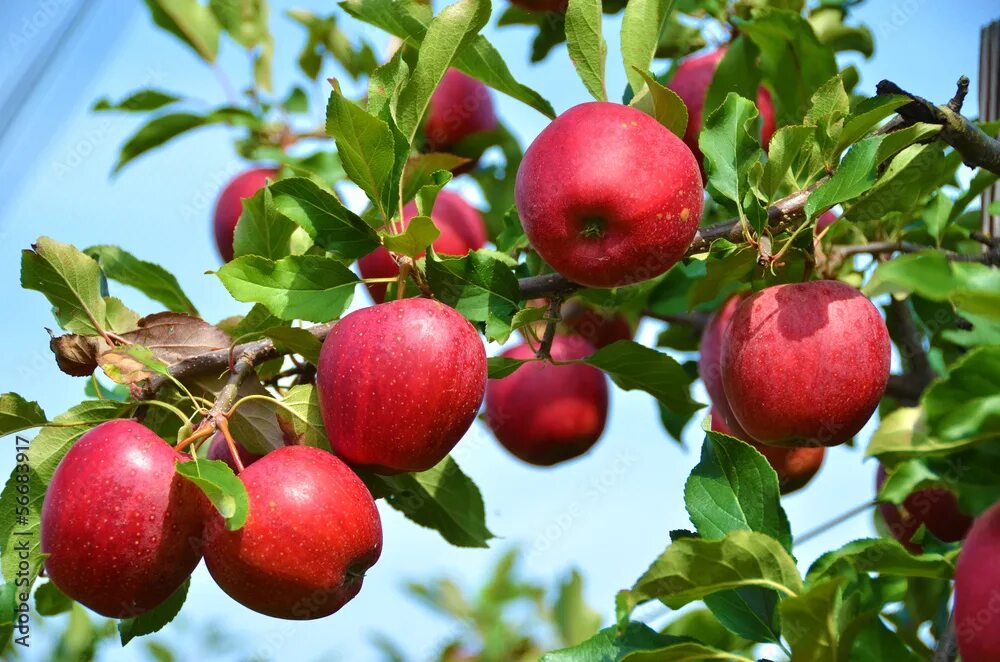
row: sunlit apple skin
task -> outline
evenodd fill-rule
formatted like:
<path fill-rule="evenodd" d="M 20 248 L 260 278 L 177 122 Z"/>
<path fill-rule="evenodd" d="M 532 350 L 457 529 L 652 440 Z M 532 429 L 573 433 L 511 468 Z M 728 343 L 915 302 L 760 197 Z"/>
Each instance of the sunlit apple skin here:
<path fill-rule="evenodd" d="M 713 430 L 746 441 L 762 454 L 777 474 L 780 493 L 784 495 L 797 491 L 809 483 L 821 467 L 827 450 L 823 447 L 784 448 L 770 446 L 756 442 L 740 431 L 729 427 L 717 412 L 714 402 L 711 417 Z"/>
<path fill-rule="evenodd" d="M 240 474 L 249 496 L 249 516 L 243 528 L 229 532 L 221 516 L 214 510 L 205 526 L 205 564 L 217 584 L 233 599 L 256 612 L 279 618 L 301 620 L 320 618 L 336 612 L 361 590 L 364 573 L 380 558 L 383 532 L 376 506 L 364 483 L 341 461 L 327 451 L 305 446 L 287 446 L 271 452 Z"/>
<path fill-rule="evenodd" d="M 833 446 L 849 440 L 869 420 L 884 392 L 890 368 L 890 341 L 886 326 L 874 305 L 852 286 L 836 281 L 825 280 L 773 286 L 751 295 L 738 306 L 723 337 L 721 361 L 724 392 L 735 417 L 745 432 L 761 443 L 777 446 Z"/>
<path fill-rule="evenodd" d="M 944 488 L 924 488 L 915 491 L 904 500 L 902 508 L 890 503 L 880 503 L 878 508 L 893 537 L 914 554 L 921 554 L 922 546 L 910 540 L 922 524 L 936 537 L 943 542 L 957 542 L 965 536 L 973 522 L 972 518 L 960 510 L 956 496 L 951 490 Z M 877 473 L 876 484 L 876 493 L 880 490 L 886 478 L 886 470 L 880 465 Z"/>
<path fill-rule="evenodd" d="M 81 436 L 58 465 L 45 496 L 41 517 L 41 552 L 48 555 L 44 566 L 49 577 L 64 593 L 96 612 L 111 618 L 129 618 L 151 610 L 175 592 L 195 568 L 202 556 L 201 533 L 205 514 L 210 507 L 197 486 L 175 473 L 175 462 L 186 458 L 148 428 L 132 420 L 118 419 L 104 422 Z"/>
<path fill-rule="evenodd" d="M 749 439 L 749 437 L 739 424 L 731 410 L 722 384 L 721 365 L 722 339 L 734 312 L 743 298 L 742 296 L 731 296 L 710 318 L 703 332 L 699 346 L 699 374 L 707 390 L 712 403 L 713 427 L 716 417 L 731 431 L 733 436 L 743 439 Z"/>
<path fill-rule="evenodd" d="M 815 233 L 818 234 L 822 232 L 839 218 L 833 211 L 829 210 L 819 216 L 816 222 L 815 229 Z"/>
<path fill-rule="evenodd" d="M 505 378 L 489 380 L 486 398 L 486 421 L 502 445 L 513 454 L 526 462 L 541 466 L 550 466 L 579 456 L 588 451 L 599 439 L 604 429 L 608 407 L 608 387 L 603 373 L 594 367 L 582 364 L 556 365 L 546 362 L 532 362 L 521 366 L 517 371 Z M 587 341 L 575 336 L 555 336 L 550 352 L 554 360 L 566 360 L 586 357 L 594 351 Z M 503 356 L 522 359 L 534 357 L 534 353 L 526 343 L 504 351 Z"/>
<path fill-rule="evenodd" d="M 443 189 L 437 196 L 431 215 L 433 221 L 440 231 L 440 235 L 432 244 L 436 252 L 443 255 L 464 255 L 470 251 L 477 250 L 485 246 L 487 239 L 485 224 L 481 213 L 458 194 Z M 380 246 L 371 253 L 357 261 L 362 278 L 388 278 L 398 276 L 399 272 L 398 266 L 384 247 Z M 383 302 L 388 287 L 388 283 L 367 283 L 367 288 L 374 302 L 379 303 Z M 403 214 L 404 228 L 418 212 L 415 202 L 411 202 L 404 207 Z"/>
<path fill-rule="evenodd" d="M 957 642 L 963 662 L 994 662 L 1000 658 L 1000 575 L 1000 564 L 997 560 L 1000 547 L 1000 502 L 976 518 L 966 537 L 957 561 L 955 576 L 954 618 Z"/>
<path fill-rule="evenodd" d="M 206 459 L 211 460 L 220 460 L 226 463 L 234 472 L 238 472 L 238 468 L 233 458 L 227 443 L 221 431 L 215 433 L 210 442 L 206 454 Z M 244 469 L 263 457 L 250 452 L 237 441 L 235 441 L 238 455 L 244 467 Z"/>
<path fill-rule="evenodd" d="M 573 107 L 551 122 L 527 149 L 516 176 L 516 205 L 530 244 L 557 271 L 572 281 L 591 287 L 609 288 L 646 280 L 665 272 L 684 255 L 696 232 L 703 205 L 702 181 L 696 160 L 683 142 L 653 118 L 628 106 L 605 102 L 590 102 Z"/>
<path fill-rule="evenodd" d="M 353 312 L 339 321 L 324 341 L 317 369 L 317 385 L 321 412 L 333 451 L 349 464 L 383 474 L 428 470 L 442 460 L 471 426 L 485 394 L 487 373 L 486 356 L 482 341 L 473 326 L 454 309 L 431 299 L 411 298 L 380 304 Z"/>
<path fill-rule="evenodd" d="M 622 315 L 615 313 L 605 313 L 595 309 L 576 302 L 569 302 L 563 306 L 561 313 L 562 321 L 572 333 L 581 337 L 592 345 L 595 349 L 599 349 L 618 341 L 632 339 L 634 335 L 634 329 L 627 319 Z"/>
<path fill-rule="evenodd" d="M 702 128 L 702 119 L 707 91 L 717 68 L 726 51 L 725 46 L 700 55 L 686 58 L 682 61 L 668 85 L 684 102 L 688 109 L 689 119 L 685 133 L 684 141 L 695 155 L 699 164 L 704 160 L 698 144 L 699 135 Z M 760 86 L 756 100 L 761 120 L 761 143 L 766 151 L 776 127 L 773 102 L 770 93 L 765 87 Z"/>
<path fill-rule="evenodd" d="M 424 131 L 429 151 L 449 151 L 456 145 L 474 134 L 496 129 L 497 123 L 492 97 L 486 85 L 456 69 L 449 69 L 432 94 L 424 126 Z"/>
<path fill-rule="evenodd" d="M 239 175 L 229 182 L 222 191 L 216 204 L 213 224 L 216 243 L 219 253 L 225 262 L 232 260 L 234 255 L 233 244 L 235 228 L 242 212 L 242 198 L 251 197 L 265 185 L 268 180 L 274 181 L 277 177 L 278 171 L 271 168 L 255 168 L 247 171 Z"/>

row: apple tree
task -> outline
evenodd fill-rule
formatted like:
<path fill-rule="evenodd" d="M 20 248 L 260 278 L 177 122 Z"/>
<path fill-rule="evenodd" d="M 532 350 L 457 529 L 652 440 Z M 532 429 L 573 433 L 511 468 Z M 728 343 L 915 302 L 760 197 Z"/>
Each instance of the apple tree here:
<path fill-rule="evenodd" d="M 516 0 L 497 8 L 499 26 L 532 25 L 531 61 L 568 54 L 590 99 L 560 100 L 561 115 L 544 96 L 515 78 L 500 52 L 481 34 L 495 10 L 488 0 L 462 0 L 437 9 L 416 0 L 344 0 L 330 16 L 288 11 L 305 32 L 298 63 L 304 81 L 319 82 L 324 71 L 325 124 L 309 127 L 310 96 L 302 86 L 278 92 L 271 83 L 274 47 L 266 2 L 147 0 L 151 19 L 210 65 L 224 39 L 245 48 L 254 82 L 222 106 L 207 109 L 180 90 L 143 89 L 94 103 L 94 112 L 138 114 L 144 122 L 121 148 L 115 171 L 202 127 L 228 126 L 248 167 L 221 192 L 212 221 L 221 261 L 211 274 L 247 311 L 239 317 L 206 321 L 170 272 L 121 246 L 74 246 L 43 236 L 22 252 L 21 285 L 46 297 L 60 330 L 49 343 L 58 370 L 86 381 L 86 400 L 53 417 L 12 391 L 0 397 L 0 435 L 38 430 L 0 495 L 0 622 L 6 646 L 14 646 L 24 609 L 48 615 L 84 606 L 117 621 L 122 644 L 159 630 L 182 609 L 191 572 L 203 558 L 215 582 L 239 604 L 280 619 L 329 617 L 357 594 L 383 546 L 377 499 L 456 546 L 487 547 L 492 537 L 479 488 L 449 455 L 480 412 L 501 445 L 523 461 L 551 467 L 587 452 L 603 435 L 610 387 L 646 392 L 658 406 L 665 433 L 678 441 L 689 423 L 704 429 L 700 460 L 677 495 L 690 516 L 690 528 L 661 533 L 666 547 L 645 573 L 613 597 L 617 619 L 600 630 L 592 612 L 579 606 L 579 585 L 564 588 L 574 605 L 549 646 L 469 651 L 487 660 L 543 655 L 543 660 L 751 660 L 764 644 L 796 660 L 999 659 L 1000 521 L 1000 239 L 978 199 L 1000 177 L 999 123 L 973 121 L 963 109 L 970 81 L 960 78 L 953 98 L 938 105 L 887 80 L 862 90 L 856 69 L 837 65 L 839 51 L 873 54 L 872 33 L 852 19 L 850 0 L 544 0 Z M 864 453 L 881 463 L 877 501 L 884 532 L 834 548 L 802 573 L 780 495 L 806 487 L 830 447 L 850 442 L 874 414 L 880 422 Z M 507 95 L 552 120 L 529 145 L 522 145 L 494 110 L 493 95 Z M 604 15 L 621 14 L 621 54 L 628 87 L 608 90 Z M 659 632 L 635 616 L 650 601 L 674 610 L 698 604 Z M 389 56 L 348 32 L 360 20 L 392 38 Z M 486 208 L 475 208 L 448 183 L 460 176 L 480 189 Z M 632 340 L 642 318 L 663 324 L 654 347 Z M 141 312 L 128 307 L 129 287 L 163 307 Z M 704 381 L 712 406 L 691 396 L 697 378 Z M 351 99 L 340 83 L 350 79 L 368 91 Z M 359 295 L 375 304 L 347 312 Z M 727 36 L 709 47 L 709 32 Z"/>

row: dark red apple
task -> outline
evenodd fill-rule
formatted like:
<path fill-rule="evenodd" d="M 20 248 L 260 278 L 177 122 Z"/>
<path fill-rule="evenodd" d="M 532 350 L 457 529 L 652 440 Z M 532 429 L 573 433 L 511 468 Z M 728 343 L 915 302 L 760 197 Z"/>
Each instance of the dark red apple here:
<path fill-rule="evenodd" d="M 233 241 L 235 229 L 243 209 L 242 200 L 255 194 L 270 180 L 275 181 L 278 171 L 272 168 L 255 168 L 247 171 L 237 176 L 227 184 L 221 193 L 216 205 L 214 215 L 214 231 L 216 243 L 220 254 L 225 262 L 232 260 L 234 255 L 233 246 Z"/>
<path fill-rule="evenodd" d="M 519 458 L 534 465 L 549 466 L 582 455 L 596 443 L 604 430 L 608 407 L 608 389 L 604 374 L 592 366 L 581 364 L 558 365 L 540 361 L 525 364 L 506 378 L 489 380 L 486 397 L 486 421 L 502 445 Z M 556 360 L 578 359 L 593 353 L 593 347 L 580 337 L 556 335 L 551 346 L 551 357 Z M 524 359 L 533 357 L 535 352 L 526 344 L 520 344 L 504 352 L 505 357 Z"/>
<path fill-rule="evenodd" d="M 919 554 L 922 550 L 920 545 L 910 541 L 922 524 L 936 537 L 943 542 L 955 542 L 962 539 L 972 524 L 973 519 L 960 510 L 956 496 L 951 490 L 944 488 L 924 488 L 915 491 L 906 498 L 901 507 L 888 503 L 880 503 L 878 508 L 892 535 L 905 547 L 914 554 Z M 876 493 L 880 490 L 886 478 L 886 470 L 880 465 L 877 474 Z"/>
<path fill-rule="evenodd" d="M 1000 503 L 996 503 L 976 519 L 966 537 L 956 565 L 955 580 L 954 619 L 957 640 L 962 662 L 996 662 L 1000 657 L 1000 565 L 997 561 L 1000 550 Z"/>
<path fill-rule="evenodd" d="M 360 591 L 365 573 L 379 558 L 382 545 L 381 523 L 375 503 L 361 479 L 331 453 L 308 446 L 286 446 L 269 453 L 240 474 L 249 495 L 249 516 L 243 528 L 230 532 L 215 510 L 205 525 L 205 563 L 214 580 L 229 596 L 252 610 L 278 618 L 301 620 L 320 618 L 336 612 Z"/>
<path fill-rule="evenodd" d="M 212 438 L 206 453 L 206 459 L 211 460 L 220 460 L 226 463 L 234 472 L 238 472 L 238 468 L 233 458 L 224 436 L 220 430 Z M 237 453 L 243 465 L 244 469 L 263 457 L 250 452 L 237 441 L 236 442 Z"/>
<path fill-rule="evenodd" d="M 411 298 L 380 304 L 353 312 L 339 321 L 324 341 L 317 369 L 317 387 L 321 412 L 333 451 L 347 463 L 383 474 L 428 470 L 442 460 L 469 429 L 481 404 L 486 387 L 487 367 L 483 343 L 473 326 L 454 309 L 431 299 Z"/>
<path fill-rule="evenodd" d="M 712 404 L 713 428 L 717 429 L 714 424 L 716 417 L 729 429 L 733 431 L 732 435 L 742 439 L 749 439 L 749 435 L 743 431 L 731 410 L 722 385 L 721 364 L 722 339 L 732 317 L 743 296 L 732 296 L 712 315 L 703 332 L 699 346 L 699 374 L 706 387 Z"/>
<path fill-rule="evenodd" d="M 431 96 L 424 128 L 428 151 L 449 151 L 459 143 L 477 133 L 494 130 L 497 126 L 497 122 L 492 98 L 486 85 L 480 81 L 467 75 L 456 69 L 449 69 L 444 76 Z"/>
<path fill-rule="evenodd" d="M 450 191 L 441 190 L 436 198 L 431 217 L 441 234 L 433 243 L 433 247 L 436 252 L 443 255 L 464 255 L 470 251 L 479 249 L 485 246 L 487 240 L 485 224 L 480 212 L 459 195 Z M 380 246 L 371 253 L 357 261 L 362 278 L 388 278 L 398 276 L 399 272 L 398 266 L 384 247 Z M 373 300 L 377 303 L 383 302 L 388 287 L 388 283 L 367 283 L 367 288 Z M 404 229 L 417 213 L 416 203 L 411 201 L 404 207 L 403 214 Z"/>
<path fill-rule="evenodd" d="M 621 314 L 604 312 L 577 302 L 569 302 L 563 305 L 561 312 L 561 319 L 572 333 L 581 337 L 590 343 L 594 348 L 599 349 L 618 341 L 633 339 L 634 331 L 628 320 Z"/>
<path fill-rule="evenodd" d="M 698 143 L 699 135 L 701 130 L 706 94 L 715 72 L 726 51 L 725 46 L 700 55 L 685 58 L 678 67 L 668 86 L 672 90 L 680 97 L 687 107 L 689 118 L 684 140 L 701 164 L 703 159 Z M 758 88 L 757 104 L 761 120 L 761 143 L 766 151 L 776 127 L 773 102 L 770 93 L 764 86 Z"/>
<path fill-rule="evenodd" d="M 839 218 L 832 210 L 828 210 L 819 216 L 816 221 L 815 228 L 815 234 L 818 234 L 834 223 Z"/>
<path fill-rule="evenodd" d="M 202 555 L 201 532 L 206 511 L 210 507 L 198 487 L 175 473 L 175 462 L 186 458 L 151 430 L 132 420 L 117 419 L 100 424 L 80 437 L 58 465 L 46 493 L 41 514 L 41 548 L 48 577 L 68 596 L 102 615 L 114 618 L 132 618 L 157 606 L 175 592 L 196 567 Z"/>
<path fill-rule="evenodd" d="M 530 244 L 554 269 L 574 282 L 591 287 L 610 288 L 646 280 L 665 272 L 685 254 L 697 230 L 703 203 L 702 183 L 696 160 L 681 140 L 653 118 L 633 108 L 608 102 L 589 102 L 571 108 L 548 125 L 527 149 L 516 176 L 516 205 Z"/>
<path fill-rule="evenodd" d="M 781 494 L 788 494 L 800 489 L 809 483 L 822 466 L 826 451 L 824 447 L 781 448 L 758 443 L 740 431 L 730 428 L 717 412 L 714 402 L 711 417 L 713 430 L 746 441 L 763 455 L 777 474 Z"/>
<path fill-rule="evenodd" d="M 830 446 L 846 442 L 864 426 L 881 400 L 888 378 L 890 363 L 890 343 L 886 325 L 873 304 L 854 288 L 838 281 L 824 280 L 774 286 L 753 294 L 738 306 L 723 337 L 721 360 L 723 389 L 734 416 L 745 432 L 759 442 L 776 446 Z"/>

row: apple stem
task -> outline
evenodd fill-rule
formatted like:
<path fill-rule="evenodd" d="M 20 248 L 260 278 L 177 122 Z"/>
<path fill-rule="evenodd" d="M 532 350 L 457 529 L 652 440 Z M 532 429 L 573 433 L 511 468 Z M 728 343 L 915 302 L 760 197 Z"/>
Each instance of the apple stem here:
<path fill-rule="evenodd" d="M 557 325 L 561 318 L 561 312 L 562 296 L 556 295 L 550 298 L 548 310 L 545 315 L 546 325 L 541 342 L 536 352 L 536 357 L 540 359 L 551 359 L 551 348 L 555 335 Z"/>
<path fill-rule="evenodd" d="M 225 415 L 218 415 L 215 420 L 216 424 L 223 435 L 229 449 L 232 458 L 237 468 L 237 474 L 242 473 L 245 467 L 243 465 L 234 439 L 233 439 L 229 429 L 228 420 Z"/>

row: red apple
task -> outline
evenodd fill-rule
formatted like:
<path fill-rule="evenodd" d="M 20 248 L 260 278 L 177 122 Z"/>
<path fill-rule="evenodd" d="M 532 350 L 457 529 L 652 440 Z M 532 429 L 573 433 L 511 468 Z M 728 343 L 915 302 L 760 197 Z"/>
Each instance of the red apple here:
<path fill-rule="evenodd" d="M 431 96 L 424 128 L 428 151 L 449 151 L 459 143 L 477 133 L 494 130 L 497 124 L 492 98 L 486 85 L 480 81 L 467 75 L 456 69 L 449 69 L 444 76 Z"/>
<path fill-rule="evenodd" d="M 966 537 L 956 565 L 955 580 L 954 619 L 957 642 L 962 662 L 996 662 L 1000 657 L 1000 564 L 997 559 L 1000 548 L 1000 502 L 976 518 Z"/>
<path fill-rule="evenodd" d="M 746 441 L 762 454 L 777 474 L 781 494 L 788 494 L 802 488 L 812 479 L 822 466 L 826 451 L 825 447 L 781 448 L 758 443 L 737 429 L 730 428 L 718 413 L 713 402 L 711 417 L 713 430 Z"/>
<path fill-rule="evenodd" d="M 265 185 L 268 179 L 274 181 L 279 171 L 271 168 L 255 168 L 247 171 L 239 175 L 229 182 L 222 191 L 216 205 L 214 215 L 214 231 L 216 243 L 220 254 L 225 262 L 232 260 L 234 255 L 233 246 L 233 241 L 235 229 L 243 208 L 242 199 L 251 197 Z"/>
<path fill-rule="evenodd" d="M 473 326 L 454 309 L 431 299 L 410 298 L 372 306 L 353 312 L 339 321 L 324 341 L 317 368 L 317 386 L 321 411 L 333 452 L 350 464 L 384 474 L 428 470 L 442 460 L 469 429 L 481 404 L 486 387 L 487 367 L 483 343 Z"/>
<path fill-rule="evenodd" d="M 470 251 L 479 249 L 485 246 L 487 239 L 485 225 L 481 213 L 461 196 L 450 191 L 442 190 L 437 196 L 432 212 L 432 219 L 441 233 L 433 243 L 434 250 L 443 255 L 464 255 Z M 399 274 L 399 267 L 384 247 L 380 246 L 357 262 L 362 278 L 385 278 L 394 277 Z M 379 303 L 383 302 L 388 287 L 388 283 L 367 283 L 367 288 L 374 302 Z M 417 213 L 416 203 L 411 201 L 404 207 L 403 214 L 404 228 Z"/>
<path fill-rule="evenodd" d="M 220 460 L 226 463 L 234 472 L 238 472 L 238 468 L 233 458 L 224 436 L 221 431 L 217 431 L 213 437 L 206 452 L 206 459 L 211 460 Z M 263 457 L 250 452 L 236 440 L 236 449 L 244 469 Z"/>
<path fill-rule="evenodd" d="M 202 557 L 201 533 L 206 510 L 210 507 L 198 487 L 175 473 L 175 463 L 186 458 L 148 428 L 132 420 L 116 419 L 101 424 L 81 436 L 60 462 L 45 495 L 41 516 L 41 553 L 48 555 L 44 566 L 50 579 L 68 596 L 100 614 L 114 618 L 131 618 L 154 608 L 172 595 L 192 572 Z"/>
<path fill-rule="evenodd" d="M 591 366 L 582 364 L 557 365 L 540 361 L 525 364 L 508 377 L 489 381 L 486 398 L 486 421 L 501 444 L 517 457 L 531 464 L 549 466 L 582 455 L 596 443 L 604 430 L 608 407 L 608 388 L 603 372 Z M 582 358 L 594 352 L 593 347 L 579 336 L 555 336 L 550 352 L 554 360 L 568 360 Z M 526 344 L 520 344 L 504 352 L 505 357 L 523 359 L 534 357 L 534 351 Z"/>
<path fill-rule="evenodd" d="M 610 288 L 646 280 L 666 271 L 685 254 L 697 230 L 703 203 L 702 183 L 697 162 L 683 142 L 653 118 L 633 108 L 608 102 L 589 102 L 571 108 L 548 125 L 527 149 L 516 176 L 516 204 L 527 236 L 534 249 L 559 273 L 584 286 Z"/>
<path fill-rule="evenodd" d="M 214 580 L 228 595 L 250 609 L 273 617 L 300 620 L 320 618 L 336 612 L 360 591 L 365 573 L 379 558 L 382 545 L 382 529 L 376 505 L 363 482 L 342 462 L 328 452 L 308 446 L 287 446 L 273 451 L 240 474 L 249 495 L 249 516 L 243 528 L 231 532 L 215 510 L 205 525 L 205 563 Z"/>
<path fill-rule="evenodd" d="M 832 210 L 828 210 L 819 216 L 816 221 L 815 228 L 815 234 L 818 234 L 834 223 L 839 218 Z"/>
<path fill-rule="evenodd" d="M 733 431 L 732 435 L 742 439 L 750 439 L 741 427 L 733 414 L 723 388 L 721 370 L 721 356 L 723 336 L 736 309 L 742 300 L 743 296 L 731 296 L 709 320 L 703 332 L 699 346 L 699 373 L 712 402 L 713 423 L 717 415 L 726 428 Z"/>
<path fill-rule="evenodd" d="M 922 524 L 936 537 L 943 542 L 954 542 L 962 539 L 972 524 L 973 519 L 960 510 L 956 496 L 951 490 L 944 488 L 924 488 L 915 491 L 906 498 L 901 507 L 888 503 L 880 503 L 878 508 L 892 535 L 905 547 L 914 554 L 919 554 L 922 550 L 920 545 L 910 541 Z M 876 492 L 880 490 L 886 478 L 886 470 L 880 465 L 877 473 Z"/>
<path fill-rule="evenodd" d="M 724 46 L 713 51 L 687 58 L 681 62 L 668 86 L 672 90 L 680 97 L 687 107 L 689 118 L 684 140 L 701 164 L 703 159 L 698 143 L 699 135 L 701 130 L 706 94 L 715 72 L 726 51 Z M 764 86 L 758 87 L 757 104 L 761 120 L 761 143 L 766 151 L 776 127 L 773 102 L 770 93 Z"/>
<path fill-rule="evenodd" d="M 886 325 L 873 304 L 852 286 L 836 281 L 825 280 L 774 286 L 755 293 L 738 306 L 723 337 L 721 359 L 723 388 L 732 411 L 743 430 L 757 441 L 774 446 L 831 446 L 847 441 L 863 427 L 877 407 L 887 383 L 890 364 L 890 342 Z"/>
<path fill-rule="evenodd" d="M 562 307 L 561 318 L 563 322 L 573 334 L 580 336 L 591 344 L 594 348 L 599 349 L 621 340 L 631 340 L 634 335 L 634 330 L 628 320 L 621 314 L 604 312 L 577 302 L 568 302 Z"/>

